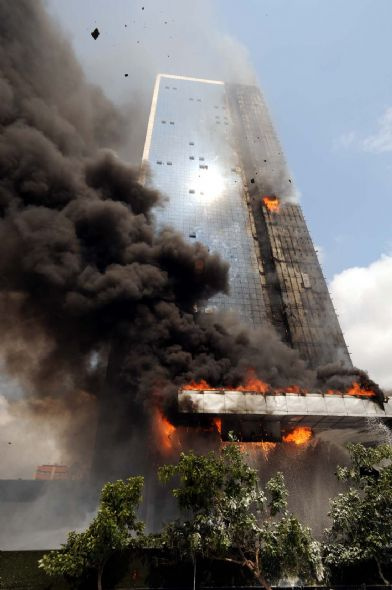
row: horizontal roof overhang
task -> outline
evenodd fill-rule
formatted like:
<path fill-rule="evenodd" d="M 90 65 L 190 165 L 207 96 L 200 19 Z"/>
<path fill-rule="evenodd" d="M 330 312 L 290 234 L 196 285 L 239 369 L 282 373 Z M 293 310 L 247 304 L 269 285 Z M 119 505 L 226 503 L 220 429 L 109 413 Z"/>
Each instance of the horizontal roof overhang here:
<path fill-rule="evenodd" d="M 181 413 L 219 415 L 234 415 L 268 419 L 281 419 L 291 421 L 295 417 L 299 420 L 307 418 L 309 422 L 324 418 L 321 422 L 343 422 L 347 425 L 357 419 L 368 419 L 377 418 L 387 420 L 392 419 L 392 404 L 386 403 L 383 410 L 372 398 L 362 398 L 341 394 L 325 394 L 317 393 L 297 394 L 293 393 L 271 394 L 264 394 L 252 391 L 222 390 L 184 390 L 180 389 L 178 393 L 178 408 Z"/>

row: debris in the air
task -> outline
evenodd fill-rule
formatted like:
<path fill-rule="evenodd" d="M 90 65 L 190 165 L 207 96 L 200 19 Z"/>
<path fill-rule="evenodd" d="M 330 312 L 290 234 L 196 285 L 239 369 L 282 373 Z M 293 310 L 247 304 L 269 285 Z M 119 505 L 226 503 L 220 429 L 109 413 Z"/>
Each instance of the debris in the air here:
<path fill-rule="evenodd" d="M 144 6 L 143 5 L 142 10 L 144 10 Z"/>
<path fill-rule="evenodd" d="M 255 179 L 253 178 L 251 178 L 250 182 L 253 184 L 255 181 Z"/>
<path fill-rule="evenodd" d="M 99 28 L 95 28 L 91 33 L 91 35 L 94 39 L 95 40 L 97 39 L 100 34 L 99 30 L 97 29 Z"/>
<path fill-rule="evenodd" d="M 127 73 L 123 75 L 126 77 L 128 77 L 128 73 Z"/>
<path fill-rule="evenodd" d="M 290 184 L 292 182 L 290 178 L 289 181 Z"/>

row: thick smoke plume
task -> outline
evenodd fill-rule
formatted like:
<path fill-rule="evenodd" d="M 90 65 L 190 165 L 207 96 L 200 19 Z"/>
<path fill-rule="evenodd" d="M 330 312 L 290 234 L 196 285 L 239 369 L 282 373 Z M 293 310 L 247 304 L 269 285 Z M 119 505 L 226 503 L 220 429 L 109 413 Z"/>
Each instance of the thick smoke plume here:
<path fill-rule="evenodd" d="M 195 306 L 216 293 L 227 289 L 227 265 L 200 244 L 190 245 L 169 228 L 157 233 L 151 215 L 152 208 L 161 204 L 160 194 L 138 184 L 138 173 L 126 166 L 112 153 L 101 149 L 119 145 L 127 132 L 125 121 L 98 89 L 86 82 L 68 44 L 48 18 L 40 2 L 23 0 L 13 4 L 0 0 L 0 126 L 0 229 L 2 240 L 0 267 L 2 352 L 7 370 L 21 380 L 26 391 L 34 397 L 59 396 L 65 404 L 72 403 L 75 391 L 86 391 L 100 396 L 110 349 L 116 385 L 109 393 L 117 405 L 131 411 L 127 397 L 132 399 L 133 413 L 144 412 L 154 398 L 157 403 L 178 384 L 202 377 L 214 384 L 238 384 L 251 365 L 273 384 L 282 385 L 285 379 L 304 381 L 304 365 L 295 353 L 287 349 L 272 335 L 266 332 L 252 340 L 242 329 L 228 331 L 222 323 L 198 317 L 194 312 Z M 269 340 L 264 353 L 260 351 L 260 338 Z M 127 414 L 128 424 L 136 418 Z"/>
<path fill-rule="evenodd" d="M 0 230 L 3 242 L 0 263 L 0 328 L 2 335 L 1 351 L 7 371 L 21 380 L 26 394 L 44 400 L 39 405 L 41 416 L 47 399 L 55 397 L 71 408 L 79 391 L 102 398 L 103 415 L 108 410 L 104 446 L 112 454 L 110 442 L 128 447 L 129 431 L 148 422 L 153 407 L 159 406 L 170 414 L 177 386 L 203 377 L 213 385 L 239 385 L 250 366 L 273 387 L 296 383 L 305 387 L 318 382 L 315 374 L 307 369 L 297 353 L 287 347 L 268 329 L 253 333 L 223 318 L 200 316 L 194 310 L 214 294 L 227 291 L 227 264 L 200 244 L 190 245 L 172 229 L 155 230 L 152 212 L 155 206 L 165 206 L 159 193 L 138 184 L 138 172 L 121 162 L 114 152 L 131 132 L 125 119 L 105 98 L 99 89 L 87 83 L 67 41 L 47 16 L 40 0 L 0 1 Z"/>

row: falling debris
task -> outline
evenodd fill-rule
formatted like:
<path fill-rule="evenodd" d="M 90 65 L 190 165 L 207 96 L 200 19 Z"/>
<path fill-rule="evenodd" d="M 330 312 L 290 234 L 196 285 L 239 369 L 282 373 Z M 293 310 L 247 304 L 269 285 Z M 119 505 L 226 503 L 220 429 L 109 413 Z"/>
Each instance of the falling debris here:
<path fill-rule="evenodd" d="M 99 28 L 95 28 L 91 33 L 91 37 L 92 36 L 94 40 L 98 40 L 97 39 L 100 34 L 99 30 L 97 29 Z"/>
<path fill-rule="evenodd" d="M 127 73 L 123 75 L 126 77 L 128 77 L 129 74 Z"/>

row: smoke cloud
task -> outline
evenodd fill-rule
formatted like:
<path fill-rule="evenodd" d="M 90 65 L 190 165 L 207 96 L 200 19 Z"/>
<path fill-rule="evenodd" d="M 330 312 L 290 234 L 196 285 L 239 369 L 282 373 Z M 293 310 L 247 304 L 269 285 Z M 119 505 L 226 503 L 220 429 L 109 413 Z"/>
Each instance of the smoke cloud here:
<path fill-rule="evenodd" d="M 215 293 L 227 291 L 228 264 L 199 243 L 191 245 L 169 227 L 157 232 L 152 210 L 165 204 L 159 192 L 138 184 L 138 172 L 122 162 L 116 154 L 132 135 L 133 120 L 138 127 L 137 117 L 115 108 L 97 87 L 88 82 L 60 30 L 48 17 L 41 1 L 23 0 L 11 4 L 0 0 L 0 230 L 2 238 L 2 255 L 0 259 L 1 352 L 7 373 L 20 381 L 26 398 L 23 412 L 28 407 L 34 416 L 71 416 L 80 399 L 100 398 L 103 441 L 97 446 L 108 454 L 100 457 L 103 466 L 111 462 L 114 449 L 122 449 L 119 460 L 128 455 L 131 433 L 144 430 L 150 419 L 152 407 L 159 406 L 171 416 L 177 387 L 194 379 L 206 379 L 213 385 L 239 385 L 250 366 L 273 387 L 296 383 L 305 387 L 318 382 L 316 374 L 268 328 L 253 333 L 224 316 L 199 316 L 195 310 Z M 69 457 L 85 454 L 83 441 L 62 427 L 58 429 Z M 232 42 L 224 41 L 222 47 L 232 47 Z M 88 419 L 92 412 L 79 412 Z"/>
<path fill-rule="evenodd" d="M 109 352 L 116 375 L 110 378 L 110 397 L 127 417 L 127 425 L 143 414 L 154 396 L 156 403 L 166 405 L 175 386 L 191 379 L 206 378 L 213 384 L 238 384 L 250 364 L 277 386 L 286 378 L 302 382 L 305 378 L 304 363 L 267 331 L 250 337 L 242 328 L 226 328 L 223 322 L 196 316 L 195 306 L 220 291 L 227 290 L 227 264 L 198 243 L 190 246 L 171 228 L 155 231 L 151 209 L 164 203 L 157 192 L 138 184 L 138 172 L 127 167 L 109 148 L 115 149 L 127 134 L 127 122 L 97 88 L 87 83 L 67 41 L 47 16 L 41 2 L 22 0 L 11 7 L 5 0 L 0 1 L 1 24 L 0 78 L 0 231 L 3 239 L 0 266 L 2 354 L 7 372 L 20 380 L 32 410 L 42 413 L 52 397 L 61 400 L 65 407 L 84 393 L 107 396 L 103 389 Z M 269 341 L 264 353 L 260 353 L 261 342 Z"/>

